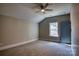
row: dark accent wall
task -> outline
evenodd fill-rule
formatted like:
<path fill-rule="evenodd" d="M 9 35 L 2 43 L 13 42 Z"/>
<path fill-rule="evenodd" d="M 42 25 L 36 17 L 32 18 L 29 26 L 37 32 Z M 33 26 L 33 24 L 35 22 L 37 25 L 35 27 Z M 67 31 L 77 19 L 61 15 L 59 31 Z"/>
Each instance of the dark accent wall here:
<path fill-rule="evenodd" d="M 44 20 L 39 23 L 39 38 L 40 40 L 44 40 L 56 42 L 60 42 L 61 34 L 60 36 L 61 32 L 60 22 L 61 24 L 61 22 L 66 20 L 70 20 L 70 14 L 64 14 L 66 15 L 62 15 L 51 17 L 45 18 Z M 58 22 L 58 31 L 59 37 L 53 37 L 49 36 L 49 23 L 53 23 L 51 22 Z"/>
<path fill-rule="evenodd" d="M 64 43 L 71 44 L 71 22 L 68 20 L 64 21 L 62 21 L 61 24 L 61 42 Z"/>

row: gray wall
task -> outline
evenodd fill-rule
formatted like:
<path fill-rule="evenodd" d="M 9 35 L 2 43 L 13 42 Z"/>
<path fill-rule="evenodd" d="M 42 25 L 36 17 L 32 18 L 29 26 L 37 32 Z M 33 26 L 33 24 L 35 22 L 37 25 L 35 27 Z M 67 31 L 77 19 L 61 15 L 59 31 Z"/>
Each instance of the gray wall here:
<path fill-rule="evenodd" d="M 20 19 L 19 19 L 12 17 L 1 15 L 0 16 L 0 45 L 3 46 L 15 44 L 23 42 L 26 42 L 30 40 L 34 40 L 38 38 L 38 25 L 34 23 L 30 22 Z"/>
<path fill-rule="evenodd" d="M 66 15 L 62 15 L 51 17 L 45 18 L 44 20 L 39 23 L 39 39 L 42 40 L 46 40 L 51 41 L 60 42 L 60 29 L 61 31 L 60 26 L 61 21 L 70 20 L 70 14 L 64 14 Z M 58 22 L 58 31 L 59 37 L 53 37 L 49 36 L 49 23 L 53 23 L 51 22 Z"/>

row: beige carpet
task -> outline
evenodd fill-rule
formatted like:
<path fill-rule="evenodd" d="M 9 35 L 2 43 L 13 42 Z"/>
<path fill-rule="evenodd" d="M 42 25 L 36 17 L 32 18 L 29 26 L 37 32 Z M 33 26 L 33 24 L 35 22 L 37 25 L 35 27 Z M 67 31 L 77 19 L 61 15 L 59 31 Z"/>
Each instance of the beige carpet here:
<path fill-rule="evenodd" d="M 0 56 L 71 56 L 72 54 L 71 49 L 72 48 L 68 46 L 63 44 L 51 42 L 45 41 L 41 41 L 40 40 L 27 44 L 23 45 L 13 48 L 2 51 L 0 51 Z"/>

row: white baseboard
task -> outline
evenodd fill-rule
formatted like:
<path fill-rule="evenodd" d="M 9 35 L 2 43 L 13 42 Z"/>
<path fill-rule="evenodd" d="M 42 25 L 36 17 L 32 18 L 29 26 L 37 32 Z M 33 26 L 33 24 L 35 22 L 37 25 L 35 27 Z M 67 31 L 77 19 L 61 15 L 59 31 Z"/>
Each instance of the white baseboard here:
<path fill-rule="evenodd" d="M 38 39 L 33 39 L 28 41 L 17 43 L 13 44 L 4 46 L 2 47 L 0 47 L 0 51 L 3 50 L 15 47 L 26 44 L 37 40 Z"/>
<path fill-rule="evenodd" d="M 72 49 L 72 52 L 73 56 L 77 56 L 75 54 L 76 52 L 75 51 L 76 49 L 79 50 L 79 45 L 71 45 Z"/>

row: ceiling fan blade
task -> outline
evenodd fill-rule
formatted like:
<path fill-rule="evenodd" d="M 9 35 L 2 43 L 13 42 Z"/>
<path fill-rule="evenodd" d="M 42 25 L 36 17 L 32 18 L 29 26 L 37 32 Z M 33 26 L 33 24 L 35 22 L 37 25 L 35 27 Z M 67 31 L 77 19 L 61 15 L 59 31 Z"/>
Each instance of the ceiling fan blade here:
<path fill-rule="evenodd" d="M 47 8 L 48 4 L 49 3 L 38 3 L 38 6 L 42 9 L 43 9 Z"/>
<path fill-rule="evenodd" d="M 45 11 L 54 11 L 51 9 L 45 9 Z"/>
<path fill-rule="evenodd" d="M 47 2 L 44 7 L 44 9 L 47 8 L 48 4 Z"/>
<path fill-rule="evenodd" d="M 44 7 L 42 3 L 38 3 L 38 5 L 42 10 Z"/>
<path fill-rule="evenodd" d="M 36 9 L 41 9 L 40 5 L 41 7 L 41 3 L 35 3 L 35 6 L 31 8 Z"/>

